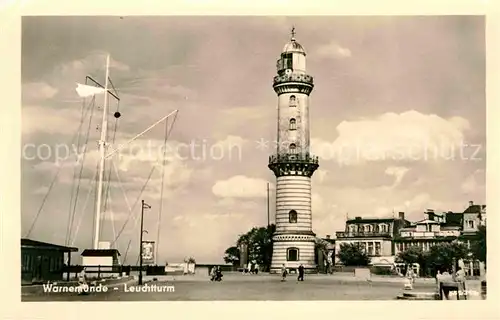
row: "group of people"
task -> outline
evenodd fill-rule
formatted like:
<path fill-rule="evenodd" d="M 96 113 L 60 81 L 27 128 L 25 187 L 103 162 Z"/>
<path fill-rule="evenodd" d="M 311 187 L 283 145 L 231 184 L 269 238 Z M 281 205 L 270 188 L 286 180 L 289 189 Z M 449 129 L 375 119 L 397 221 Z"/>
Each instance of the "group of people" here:
<path fill-rule="evenodd" d="M 301 263 L 300 266 L 298 268 L 298 275 L 297 280 L 300 281 L 304 281 L 304 267 Z M 281 270 L 282 277 L 281 281 L 283 282 L 286 281 L 287 273 L 288 275 L 288 270 L 285 265 L 284 263 Z"/>
<path fill-rule="evenodd" d="M 210 271 L 210 281 L 215 281 L 219 282 L 221 281 L 223 276 L 220 266 L 214 266 Z"/>
<path fill-rule="evenodd" d="M 438 270 L 436 276 L 436 283 L 437 287 L 440 297 L 448 300 L 450 291 L 456 290 L 460 293 L 465 294 L 466 292 L 465 284 L 465 280 L 466 275 L 464 269 L 459 266 L 458 271 L 454 274 L 450 274 L 446 268 L 441 274 L 441 270 Z M 450 286 L 450 283 L 453 283 L 453 286 Z"/>

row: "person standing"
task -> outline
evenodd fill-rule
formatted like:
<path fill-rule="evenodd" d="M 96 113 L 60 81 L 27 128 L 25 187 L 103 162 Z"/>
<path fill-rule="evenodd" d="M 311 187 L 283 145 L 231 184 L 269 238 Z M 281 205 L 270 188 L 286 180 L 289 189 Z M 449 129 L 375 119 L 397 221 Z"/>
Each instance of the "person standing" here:
<path fill-rule="evenodd" d="M 86 277 L 85 268 L 83 268 L 81 272 L 78 275 L 78 280 L 79 288 L 78 293 L 79 295 L 83 295 L 87 294 L 87 290 L 88 286 L 86 279 Z"/>
<path fill-rule="evenodd" d="M 298 269 L 299 272 L 298 279 L 296 280 L 300 281 L 304 281 L 304 266 L 301 264 Z"/>
<path fill-rule="evenodd" d="M 465 273 L 464 269 L 460 266 L 459 265 L 458 270 L 455 275 L 455 280 L 457 281 L 458 285 L 458 289 L 459 295 L 461 295 L 465 296 L 466 299 L 467 297 L 467 295 L 465 283 Z"/>
<path fill-rule="evenodd" d="M 284 281 L 286 281 L 287 271 L 285 264 L 283 264 L 282 267 L 281 271 L 282 275 L 282 280 L 281 278 L 282 283 Z"/>

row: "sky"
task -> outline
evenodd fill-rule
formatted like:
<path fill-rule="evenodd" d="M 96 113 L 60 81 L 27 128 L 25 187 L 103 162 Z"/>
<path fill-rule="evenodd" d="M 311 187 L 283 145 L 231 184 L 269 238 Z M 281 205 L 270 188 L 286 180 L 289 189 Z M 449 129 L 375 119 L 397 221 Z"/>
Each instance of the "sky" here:
<path fill-rule="evenodd" d="M 185 257 L 194 257 L 198 263 L 220 263 L 225 250 L 252 227 L 267 225 L 267 182 L 271 183 L 270 212 L 273 222 L 275 178 L 267 166 L 277 128 L 277 98 L 271 86 L 281 49 L 289 40 L 291 27 L 295 25 L 297 41 L 307 50 L 307 72 L 314 77 L 315 88 L 310 97 L 311 152 L 320 157 L 320 167 L 312 178 L 313 231 L 322 237 L 344 230 L 346 217 L 390 217 L 403 210 L 409 220 L 421 220 L 426 209 L 461 212 L 471 200 L 485 205 L 486 125 L 485 78 L 485 24 L 482 16 L 453 16 L 207 17 L 22 17 L 22 236 L 53 243 L 70 244 L 82 249 L 92 246 L 96 167 L 99 156 L 97 148 L 101 126 L 103 98 L 81 100 L 74 89 L 89 75 L 104 85 L 106 56 L 111 55 L 110 78 L 121 100 L 109 99 L 111 151 L 177 108 L 178 113 L 131 143 L 106 164 L 105 189 L 109 187 L 100 240 L 114 242 L 126 263 L 135 263 L 138 252 L 140 204 L 142 198 L 152 207 L 144 215 L 145 240 L 159 240 L 158 263 L 181 261 Z M 121 116 L 117 122 L 112 114 L 119 109 Z M 165 130 L 170 130 L 165 148 Z"/>

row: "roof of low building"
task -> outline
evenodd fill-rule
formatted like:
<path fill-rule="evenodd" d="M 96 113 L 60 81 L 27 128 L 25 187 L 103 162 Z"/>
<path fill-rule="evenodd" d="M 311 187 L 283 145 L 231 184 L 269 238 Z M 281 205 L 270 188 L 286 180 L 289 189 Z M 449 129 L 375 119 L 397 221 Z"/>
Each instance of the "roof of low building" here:
<path fill-rule="evenodd" d="M 86 256 L 103 257 L 107 257 L 114 256 L 118 255 L 119 257 L 121 255 L 117 249 L 85 249 L 81 254 L 81 256 Z"/>
<path fill-rule="evenodd" d="M 59 245 L 45 242 L 38 241 L 26 238 L 21 238 L 21 247 L 24 248 L 31 248 L 40 249 L 53 250 L 67 252 L 77 252 L 79 248 Z"/>
<path fill-rule="evenodd" d="M 463 224 L 463 213 L 454 213 L 450 212 L 446 214 L 446 221 L 444 225 L 449 226 L 457 226 L 461 227 Z"/>

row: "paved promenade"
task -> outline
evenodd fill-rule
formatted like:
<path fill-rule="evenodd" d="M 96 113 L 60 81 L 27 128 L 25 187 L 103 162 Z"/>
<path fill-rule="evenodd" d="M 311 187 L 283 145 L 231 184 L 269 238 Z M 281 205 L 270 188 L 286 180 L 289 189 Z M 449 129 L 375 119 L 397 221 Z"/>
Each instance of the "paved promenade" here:
<path fill-rule="evenodd" d="M 257 275 L 245 275 L 238 273 L 226 273 L 222 282 L 210 282 L 207 275 L 200 274 L 185 276 L 170 276 L 158 277 L 157 281 L 150 281 L 153 277 L 145 277 L 148 286 L 142 290 L 135 287 L 137 281 L 131 281 L 126 284 L 115 285 L 106 292 L 92 293 L 83 296 L 75 293 L 49 293 L 29 294 L 21 296 L 23 301 L 164 301 L 251 300 L 272 300 L 276 301 L 307 300 L 393 300 L 403 292 L 403 278 L 373 276 L 371 281 L 357 279 L 351 274 L 319 275 L 306 275 L 304 282 L 298 282 L 293 275 L 289 276 L 286 282 L 281 282 L 278 275 L 261 274 Z M 431 292 L 435 289 L 433 281 L 418 279 L 414 287 L 414 291 L 425 292 Z"/>

